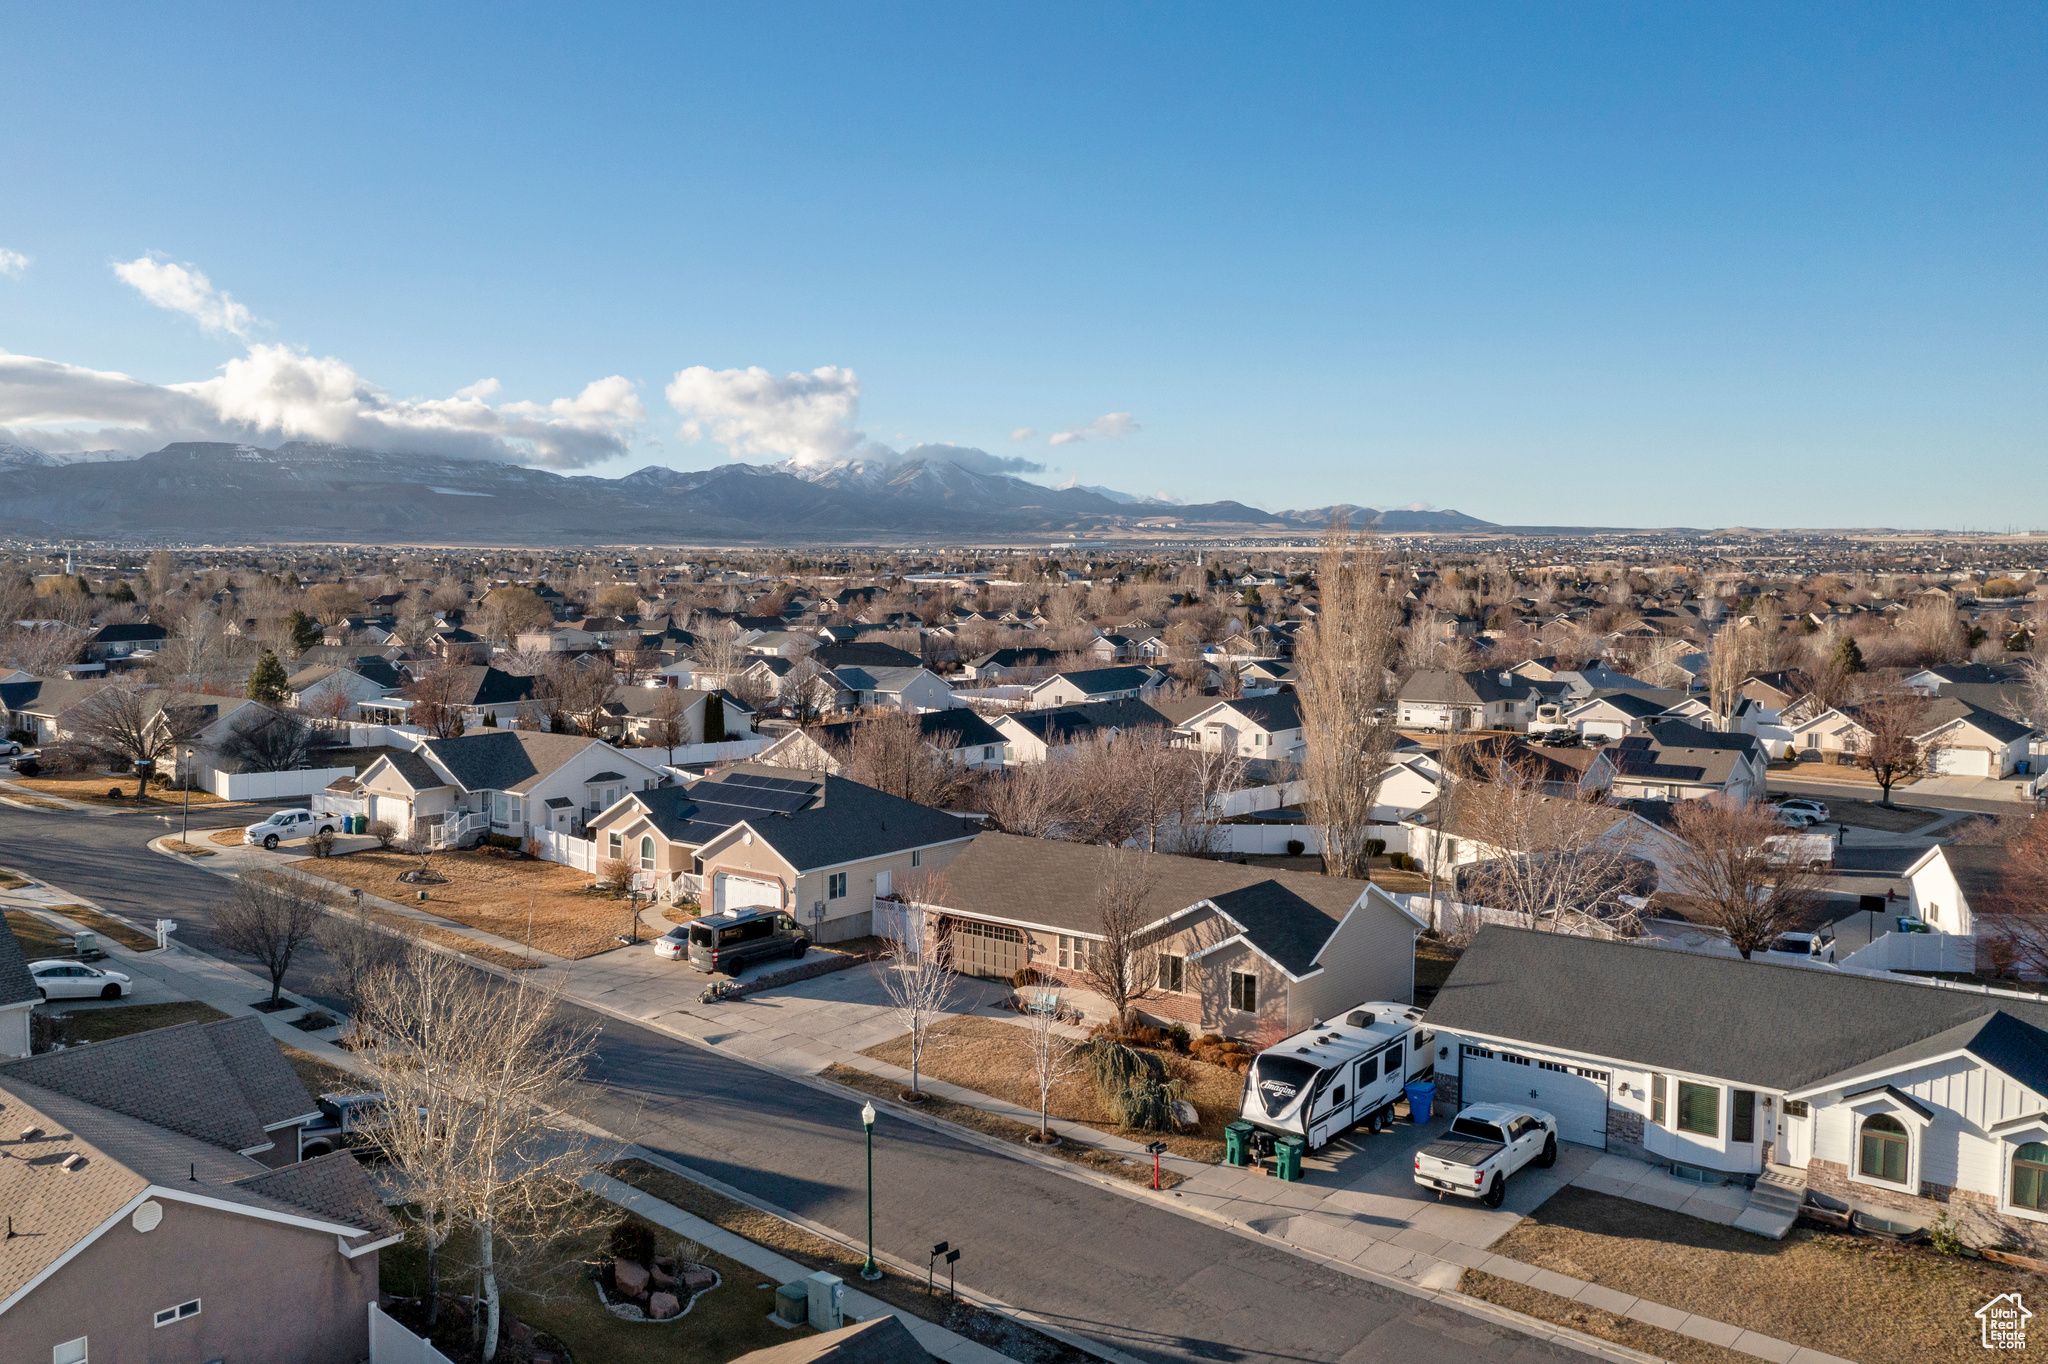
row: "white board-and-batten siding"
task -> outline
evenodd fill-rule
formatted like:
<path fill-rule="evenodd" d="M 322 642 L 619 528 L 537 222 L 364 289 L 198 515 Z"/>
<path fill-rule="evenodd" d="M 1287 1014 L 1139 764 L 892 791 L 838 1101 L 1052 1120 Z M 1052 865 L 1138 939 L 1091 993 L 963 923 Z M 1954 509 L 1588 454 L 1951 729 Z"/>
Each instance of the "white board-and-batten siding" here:
<path fill-rule="evenodd" d="M 1861 1100 L 1854 1108 L 1844 1101 L 1848 1095 L 1887 1084 L 1923 1104 L 1934 1114 L 1924 1131 L 1908 1122 L 1917 1149 L 1919 1180 L 1997 1196 L 2002 1186 L 2006 1143 L 1989 1133 L 1992 1126 L 2044 1111 L 2043 1100 L 2019 1084 L 1966 1056 L 1935 1062 L 1815 1097 L 1815 1157 L 1854 1170 L 1859 1126 L 1871 1104 Z"/>

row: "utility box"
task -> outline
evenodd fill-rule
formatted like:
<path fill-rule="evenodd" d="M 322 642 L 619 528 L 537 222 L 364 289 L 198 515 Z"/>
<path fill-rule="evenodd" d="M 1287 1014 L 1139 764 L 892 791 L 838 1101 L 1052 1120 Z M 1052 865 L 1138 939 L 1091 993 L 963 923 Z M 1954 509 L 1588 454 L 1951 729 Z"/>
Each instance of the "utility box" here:
<path fill-rule="evenodd" d="M 838 1330 L 842 1323 L 843 1281 L 835 1276 L 821 1271 L 811 1275 L 804 1281 L 808 1289 L 808 1323 L 820 1331 Z"/>
<path fill-rule="evenodd" d="M 805 1324 L 807 1317 L 809 1290 L 807 1283 L 799 1281 L 778 1286 L 776 1294 L 775 1317 L 782 1324 L 792 1326 Z"/>

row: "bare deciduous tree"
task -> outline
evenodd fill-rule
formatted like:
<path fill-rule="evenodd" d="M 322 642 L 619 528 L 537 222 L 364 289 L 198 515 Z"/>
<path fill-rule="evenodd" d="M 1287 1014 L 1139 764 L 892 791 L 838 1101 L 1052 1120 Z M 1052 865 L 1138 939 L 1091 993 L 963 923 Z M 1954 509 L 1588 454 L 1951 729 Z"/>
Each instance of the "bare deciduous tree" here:
<path fill-rule="evenodd" d="M 220 742 L 220 752 L 249 772 L 286 772 L 305 766 L 320 738 L 312 726 L 295 716 L 250 705 L 230 726 Z"/>
<path fill-rule="evenodd" d="M 1026 1009 L 1024 1030 L 1031 1077 L 1039 1099 L 1040 1125 L 1038 1141 L 1050 1143 L 1049 1116 L 1050 1093 L 1061 1081 L 1082 1072 L 1087 1066 L 1086 1056 L 1066 1032 L 1059 1018 L 1063 1010 L 1062 996 L 1055 988 L 1038 993 Z"/>
<path fill-rule="evenodd" d="M 1045 761 L 982 774 L 976 798 L 1001 831 L 1028 837 L 1054 837 L 1066 820 L 1068 789 L 1065 761 L 1056 756 Z"/>
<path fill-rule="evenodd" d="M 97 750 L 116 754 L 138 765 L 138 800 L 145 794 L 150 772 L 164 759 L 176 753 L 179 745 L 199 733 L 205 716 L 175 693 L 123 683 L 108 683 L 70 712 L 69 727 L 77 736 Z"/>
<path fill-rule="evenodd" d="M 1135 1007 L 1156 994 L 1157 979 L 1153 954 L 1144 947 L 1143 938 L 1153 919 L 1148 905 L 1154 881 L 1144 855 L 1119 849 L 1111 850 L 1094 896 L 1099 940 L 1091 943 L 1083 958 L 1082 977 L 1110 1004 L 1117 1027 L 1128 1029 Z"/>
<path fill-rule="evenodd" d="M 322 915 L 314 925 L 313 936 L 328 961 L 327 982 L 334 995 L 341 1000 L 352 1017 L 359 1013 L 369 982 L 381 972 L 397 964 L 405 949 L 405 938 L 375 923 L 357 895 L 355 906 Z"/>
<path fill-rule="evenodd" d="M 283 980 L 297 952 L 312 938 L 333 898 L 325 883 L 270 871 L 252 870 L 238 876 L 234 893 L 216 912 L 212 931 L 215 941 L 228 950 L 256 957 L 271 981 L 270 1004 L 278 1005 Z"/>
<path fill-rule="evenodd" d="M 1674 811 L 1679 845 L 1665 860 L 1674 891 L 1698 901 L 1711 925 L 1722 930 L 1745 959 L 1765 948 L 1796 921 L 1819 888 L 1819 874 L 1783 851 L 1790 845 L 1770 841 L 1789 833 L 1766 806 L 1717 797 L 1681 802 Z"/>
<path fill-rule="evenodd" d="M 1634 936 L 1639 929 L 1640 909 L 1621 899 L 1650 891 L 1629 813 L 1599 802 L 1545 792 L 1543 784 L 1505 762 L 1498 762 L 1490 780 L 1467 780 L 1459 786 L 1460 809 L 1454 833 L 1478 846 L 1481 859 L 1456 870 L 1467 896 L 1488 907 L 1516 914 L 1528 928 Z"/>
<path fill-rule="evenodd" d="M 956 801 L 972 785 L 950 735 L 928 740 L 916 715 L 889 707 L 864 713 L 851 727 L 846 744 L 832 754 L 840 776 L 917 803 L 942 808 Z"/>
<path fill-rule="evenodd" d="M 688 704 L 679 688 L 662 687 L 658 690 L 645 731 L 648 743 L 663 748 L 670 763 L 674 761 L 674 749 L 687 739 L 686 721 Z M 714 694 L 704 701 L 707 706 L 721 704 L 719 698 Z"/>
<path fill-rule="evenodd" d="M 942 1042 L 936 1030 L 951 1008 L 958 978 L 950 968 L 950 944 L 944 940 L 920 942 L 918 950 L 900 943 L 889 950 L 881 976 L 884 991 L 898 1024 L 904 1028 L 910 1048 L 911 1097 L 923 1099 L 920 1087 L 921 1066 L 924 1056 Z"/>
<path fill-rule="evenodd" d="M 1853 715 L 1866 733 L 1859 756 L 1881 788 L 1881 806 L 1892 807 L 1892 788 L 1933 772 L 1942 746 L 1938 740 L 1927 737 L 1930 726 L 1928 700 L 1904 686 L 1893 685 L 1854 708 Z"/>
<path fill-rule="evenodd" d="M 1344 515 L 1333 516 L 1325 539 L 1318 576 L 1319 602 L 1316 618 L 1302 632 L 1297 651 L 1296 672 L 1306 750 L 1303 773 L 1310 815 L 1323 832 L 1325 870 L 1336 876 L 1364 878 L 1368 861 L 1366 846 L 1382 773 L 1396 738 L 1395 713 L 1384 680 L 1397 648 L 1398 610 L 1379 578 L 1381 555 L 1369 535 L 1354 536 Z"/>
<path fill-rule="evenodd" d="M 423 672 L 403 688 L 401 694 L 412 703 L 408 712 L 408 721 L 425 729 L 436 738 L 452 738 L 462 736 L 466 727 L 464 705 L 470 693 L 463 671 L 440 663 Z"/>

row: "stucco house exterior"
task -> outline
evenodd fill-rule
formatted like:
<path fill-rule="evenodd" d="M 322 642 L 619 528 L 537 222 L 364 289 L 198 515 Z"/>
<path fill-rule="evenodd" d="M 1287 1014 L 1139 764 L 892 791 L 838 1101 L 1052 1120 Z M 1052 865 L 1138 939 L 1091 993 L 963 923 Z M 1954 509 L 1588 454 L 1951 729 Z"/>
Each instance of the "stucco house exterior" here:
<path fill-rule="evenodd" d="M 1300 761 L 1305 751 L 1302 715 L 1295 693 L 1279 692 L 1270 695 L 1222 700 L 1186 720 L 1180 727 L 1203 750 L 1235 753 L 1240 757 L 1277 761 Z"/>
<path fill-rule="evenodd" d="M 345 1151 L 299 1162 L 295 1132 L 316 1106 L 257 1018 L 173 1027 L 0 1064 L 0 1106 L 7 1120 L 9 1159 L 0 1162 L 0 1197 L 14 1233 L 0 1243 L 0 1360 L 288 1359 L 314 1364 L 352 1364 L 368 1355 L 368 1306 L 377 1299 L 379 1252 L 400 1238 L 364 1168 Z"/>
<path fill-rule="evenodd" d="M 1146 667 L 1124 666 L 1057 673 L 1031 687 L 1027 699 L 1027 707 L 1036 708 L 1141 699 L 1162 685 L 1164 675 Z"/>
<path fill-rule="evenodd" d="M 423 741 L 415 751 L 380 755 L 358 778 L 368 819 L 393 823 L 404 837 L 425 837 L 441 844 L 472 841 L 490 832 L 523 839 L 542 831 L 569 835 L 626 792 L 657 787 L 666 775 L 652 763 L 597 738 L 515 730 L 485 730 L 455 738 Z"/>
<path fill-rule="evenodd" d="M 661 898 L 696 898 L 707 914 L 752 906 L 775 906 L 792 914 L 816 942 L 840 941 L 869 934 L 874 902 L 912 883 L 918 871 L 942 871 L 973 835 L 971 828 L 955 816 L 825 773 L 753 763 L 731 765 L 690 784 L 632 791 L 588 822 L 598 857 L 627 861 Z"/>
<path fill-rule="evenodd" d="M 1146 879 L 1148 926 L 1141 941 L 1154 994 L 1136 1007 L 1150 1018 L 1238 1037 L 1297 1030 L 1367 999 L 1413 1000 L 1414 945 L 1423 923 L 1375 885 L 1332 877 L 1264 869 L 1202 859 L 1126 851 Z M 943 903 L 918 906 L 924 942 L 946 942 L 950 965 L 967 974 L 1008 979 L 1025 965 L 1069 987 L 1068 1002 L 1093 1017 L 1107 1017 L 1109 1006 L 1085 984 L 1086 963 L 1104 938 L 1095 895 L 1116 852 L 1099 846 L 984 832 L 946 868 Z"/>
<path fill-rule="evenodd" d="M 1531 1102 L 1558 1115 L 1563 1139 L 1647 1160 L 1708 1184 L 1748 1183 L 1768 1169 L 1782 1182 L 1891 1219 L 1925 1226 L 1945 1211 L 1967 1242 L 2048 1249 L 2048 1007 L 2031 996 L 1946 990 L 1896 977 L 1768 963 L 1489 925 L 1480 932 L 1433 1003 L 1429 1017 L 1445 1047 L 1436 1081 L 1462 1104 L 1493 1101 Z"/>
<path fill-rule="evenodd" d="M 28 970 L 24 954 L 10 927 L 0 917 L 0 1059 L 28 1056 L 31 1050 L 30 1017 L 40 998 L 40 991 Z"/>
<path fill-rule="evenodd" d="M 1426 671 L 1416 672 L 1402 687 L 1397 702 L 1398 723 L 1405 728 L 1447 732 L 1486 730 L 1527 731 L 1538 702 L 1564 690 L 1553 685 L 1547 690 L 1528 678 L 1509 672 L 1478 670 L 1468 672 Z"/>
<path fill-rule="evenodd" d="M 1007 759 L 1008 740 L 993 724 L 970 708 L 918 712 L 915 717 L 932 760 L 950 762 L 969 770 L 1002 769 Z M 850 743 L 859 720 L 843 720 L 790 730 L 759 754 L 755 761 L 774 765 L 838 774 L 839 766 L 835 753 Z"/>

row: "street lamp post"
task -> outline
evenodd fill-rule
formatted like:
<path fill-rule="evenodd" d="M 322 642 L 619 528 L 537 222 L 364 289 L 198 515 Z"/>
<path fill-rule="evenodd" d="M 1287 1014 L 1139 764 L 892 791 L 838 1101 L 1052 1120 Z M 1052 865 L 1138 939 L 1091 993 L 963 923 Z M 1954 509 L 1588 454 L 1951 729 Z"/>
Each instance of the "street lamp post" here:
<path fill-rule="evenodd" d="M 189 826 L 189 799 L 191 779 L 190 764 L 194 752 L 188 747 L 180 757 L 179 773 L 184 790 L 183 795 L 181 821 L 181 842 L 188 842 Z"/>
<path fill-rule="evenodd" d="M 873 1253 L 873 1133 L 876 1113 L 871 1101 L 865 1103 L 861 1114 L 866 1136 L 867 1160 L 867 1197 L 868 1253 L 860 1272 L 862 1280 L 873 1281 L 882 1278 L 882 1272 L 875 1260 Z"/>

